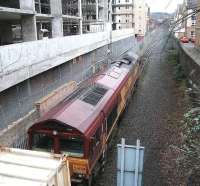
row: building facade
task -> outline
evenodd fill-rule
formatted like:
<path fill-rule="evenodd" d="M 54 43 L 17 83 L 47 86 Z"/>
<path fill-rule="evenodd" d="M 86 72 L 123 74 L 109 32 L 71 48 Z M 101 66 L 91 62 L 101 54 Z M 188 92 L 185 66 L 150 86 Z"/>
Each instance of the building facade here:
<path fill-rule="evenodd" d="M 186 0 L 182 3 L 184 4 L 180 4 L 177 6 L 177 10 L 175 14 L 174 20 L 176 25 L 174 29 L 175 35 L 179 39 L 184 36 L 188 37 L 191 41 L 195 41 L 196 39 L 196 21 L 197 15 L 194 13 L 193 12 L 195 8 L 196 1 L 194 1 L 194 2 L 190 0 L 186 1 Z M 185 19 L 182 18 L 186 17 L 185 18 Z"/>
<path fill-rule="evenodd" d="M 187 13 L 192 15 L 186 20 L 186 30 L 185 28 L 186 36 L 192 41 L 194 41 L 196 37 L 195 31 L 196 29 L 196 15 L 191 13 L 194 11 L 190 9 L 186 12 L 189 12 Z"/>
<path fill-rule="evenodd" d="M 144 36 L 149 29 L 150 13 L 150 9 L 148 5 L 143 1 L 145 0 L 113 0 L 112 3 L 113 10 L 112 12 L 113 28 L 114 30 L 118 30 L 126 28 L 132 28 L 135 30 L 135 34 L 142 36 Z"/>
<path fill-rule="evenodd" d="M 185 7 L 184 4 L 178 4 L 177 6 L 177 10 L 176 10 L 174 18 L 174 22 L 175 26 L 172 28 L 174 31 L 175 37 L 180 38 L 184 36 L 185 34 L 185 23 L 180 21 L 179 21 L 184 15 L 185 8 L 183 7 Z"/>
<path fill-rule="evenodd" d="M 149 29 L 150 21 L 150 7 L 146 4 L 144 0 L 136 0 L 135 3 L 134 8 L 135 6 L 135 34 L 139 35 L 140 36 L 145 36 L 145 35 Z"/>
<path fill-rule="evenodd" d="M 114 30 L 118 30 L 126 28 L 134 28 L 135 24 L 134 19 L 134 1 L 132 0 L 113 0 L 112 2 L 113 12 L 112 10 L 113 20 L 113 28 Z"/>

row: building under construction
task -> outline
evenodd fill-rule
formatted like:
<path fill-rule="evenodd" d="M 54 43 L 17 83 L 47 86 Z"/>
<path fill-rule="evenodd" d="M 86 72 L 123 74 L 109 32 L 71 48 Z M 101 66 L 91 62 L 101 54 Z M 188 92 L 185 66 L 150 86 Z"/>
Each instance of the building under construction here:
<path fill-rule="evenodd" d="M 45 38 L 52 38 L 87 33 L 103 31 L 105 24 L 108 20 L 108 0 L 42 0 L 1 0 L 0 3 L 0 45 L 5 45 L 19 42 L 28 41 L 40 40 Z"/>

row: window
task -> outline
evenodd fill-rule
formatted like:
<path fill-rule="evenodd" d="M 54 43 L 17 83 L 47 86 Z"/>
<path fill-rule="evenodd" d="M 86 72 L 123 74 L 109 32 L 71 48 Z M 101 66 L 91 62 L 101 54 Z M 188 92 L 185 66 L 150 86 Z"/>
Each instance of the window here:
<path fill-rule="evenodd" d="M 122 20 L 119 20 L 119 24 L 121 21 Z"/>
<path fill-rule="evenodd" d="M 1 0 L 0 2 L 0 6 L 12 8 L 20 8 L 20 5 L 19 0 Z"/>
<path fill-rule="evenodd" d="M 195 34 L 195 32 L 193 31 L 191 31 L 191 36 L 194 36 Z"/>
<path fill-rule="evenodd" d="M 191 18 L 191 20 L 196 20 L 196 15 L 192 15 Z"/>
<path fill-rule="evenodd" d="M 82 157 L 83 155 L 84 150 L 83 149 L 83 140 L 79 137 L 70 137 L 68 138 L 61 138 L 60 141 L 60 149 L 61 153 L 62 153 L 66 154 L 65 153 L 74 157 Z"/>
<path fill-rule="evenodd" d="M 35 0 L 35 8 L 37 13 L 46 14 L 50 14 L 51 13 L 50 6 L 50 1 L 48 0 L 42 0 L 38 1 L 40 0 Z"/>
<path fill-rule="evenodd" d="M 117 104 L 113 109 L 109 115 L 107 119 L 107 133 L 109 133 L 117 117 Z"/>
<path fill-rule="evenodd" d="M 41 151 L 49 152 L 53 152 L 54 148 L 53 147 L 53 138 L 46 135 L 47 134 L 42 134 L 36 133 L 33 135 L 33 139 L 32 150 Z"/>

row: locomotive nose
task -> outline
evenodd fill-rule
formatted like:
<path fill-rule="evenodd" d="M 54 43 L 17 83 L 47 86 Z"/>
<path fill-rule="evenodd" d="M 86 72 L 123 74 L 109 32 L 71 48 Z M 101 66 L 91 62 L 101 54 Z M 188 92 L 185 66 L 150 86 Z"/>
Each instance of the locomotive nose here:
<path fill-rule="evenodd" d="M 130 51 L 128 52 L 122 56 L 122 59 L 126 60 L 130 63 L 137 62 L 135 61 L 139 58 L 138 57 L 133 51 Z"/>

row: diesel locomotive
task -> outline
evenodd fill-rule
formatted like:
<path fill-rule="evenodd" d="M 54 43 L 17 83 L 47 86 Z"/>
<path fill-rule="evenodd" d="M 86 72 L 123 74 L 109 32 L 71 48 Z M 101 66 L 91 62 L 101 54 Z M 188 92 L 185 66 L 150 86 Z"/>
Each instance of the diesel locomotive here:
<path fill-rule="evenodd" d="M 136 86 L 135 86 L 143 68 L 143 65 L 137 55 L 132 53 L 128 53 L 119 60 L 112 62 L 110 68 L 90 79 L 89 84 L 75 93 L 71 98 L 64 100 L 45 114 L 28 130 L 29 140 L 29 148 L 35 150 L 52 152 L 58 154 L 66 154 L 66 158 L 69 162 L 71 177 L 72 181 L 90 186 L 92 181 L 92 177 L 97 173 L 99 169 L 104 163 L 109 142 L 112 136 L 113 131 L 117 128 L 117 123 L 127 104 Z"/>

